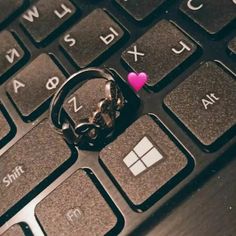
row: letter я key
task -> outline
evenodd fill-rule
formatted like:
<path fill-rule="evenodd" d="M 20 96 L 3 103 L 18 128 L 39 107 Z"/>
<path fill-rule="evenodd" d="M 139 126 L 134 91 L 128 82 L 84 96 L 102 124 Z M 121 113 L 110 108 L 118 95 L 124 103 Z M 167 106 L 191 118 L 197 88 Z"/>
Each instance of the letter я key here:
<path fill-rule="evenodd" d="M 97 77 L 88 80 L 65 100 L 63 104 L 63 107 L 67 115 L 62 126 L 63 133 L 68 142 L 71 142 L 77 145 L 81 148 L 90 147 L 97 147 L 98 144 L 106 142 L 106 138 L 111 135 L 115 128 L 116 119 L 120 118 L 123 111 L 123 109 L 126 103 L 122 93 L 118 85 L 115 81 L 104 78 L 95 78 Z M 76 133 L 76 137 L 74 137 L 72 131 Z"/>

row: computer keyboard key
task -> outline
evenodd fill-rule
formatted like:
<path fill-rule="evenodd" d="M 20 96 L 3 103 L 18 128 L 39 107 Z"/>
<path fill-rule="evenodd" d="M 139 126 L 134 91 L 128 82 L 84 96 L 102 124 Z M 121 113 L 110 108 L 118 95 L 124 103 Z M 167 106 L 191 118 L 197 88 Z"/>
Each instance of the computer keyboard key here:
<path fill-rule="evenodd" d="M 21 23 L 36 43 L 40 43 L 47 38 L 56 30 L 68 20 L 76 11 L 75 6 L 68 0 L 61 0 L 57 1 L 53 0 L 40 0 L 30 7 L 21 17 Z"/>
<path fill-rule="evenodd" d="M 47 235 L 66 235 L 70 236 L 85 235 L 89 236 L 98 235 L 105 235 L 113 229 L 117 222 L 117 219 L 113 212 L 91 180 L 83 170 L 78 170 L 41 202 L 36 206 L 36 215 L 39 221 Z"/>
<path fill-rule="evenodd" d="M 63 36 L 60 41 L 60 44 L 63 49 L 80 68 L 84 68 L 93 62 L 119 41 L 123 36 L 124 32 L 119 25 L 112 20 L 112 18 L 101 9 L 96 9 L 86 17 L 78 23 Z"/>
<path fill-rule="evenodd" d="M 231 40 L 228 46 L 229 49 L 233 55 L 236 55 L 236 36 L 235 38 Z"/>
<path fill-rule="evenodd" d="M 213 35 L 219 32 L 225 27 L 236 19 L 236 1 L 234 0 L 219 0 L 221 1 L 207 0 L 202 1 L 200 0 L 186 0 L 184 1 L 183 1 L 180 8 L 182 12 L 192 19 L 194 22 L 201 26 L 204 30 Z"/>
<path fill-rule="evenodd" d="M 145 71 L 149 75 L 149 79 L 147 83 L 150 86 L 154 86 L 160 82 L 184 62 L 197 50 L 196 44 L 192 41 L 173 24 L 165 20 L 163 20 L 158 23 L 140 38 L 133 44 L 124 52 L 122 54 L 122 58 L 133 70 L 138 72 Z"/>
<path fill-rule="evenodd" d="M 151 0 L 147 1 L 139 0 L 134 1 L 132 0 L 116 0 L 117 3 L 123 8 L 134 18 L 138 21 L 142 21 L 160 6 L 166 1 L 164 0 Z"/>
<path fill-rule="evenodd" d="M 49 99 L 66 79 L 64 75 L 50 57 L 46 54 L 41 54 L 7 83 L 7 92 L 13 102 L 23 117 L 29 117 L 36 111 L 44 104 L 49 100 Z"/>
<path fill-rule="evenodd" d="M 71 157 L 71 151 L 60 135 L 55 132 L 51 126 L 49 120 L 44 120 L 35 127 L 6 152 L 1 155 L 0 160 L 0 191 L 1 195 L 0 208 L 0 217 L 9 209 L 36 187 L 39 183 L 45 179 L 67 160 Z"/>
<path fill-rule="evenodd" d="M 0 31 L 0 43 L 1 41 L 0 50 L 0 77 L 10 69 L 12 68 L 22 60 L 25 54 L 22 48 L 18 43 L 10 32 L 6 31 L 2 31 L 1 33 Z"/>
<path fill-rule="evenodd" d="M 11 15 L 23 5 L 24 1 L 25 0 L 0 0 L 0 24 L 10 17 Z"/>
<path fill-rule="evenodd" d="M 15 225 L 11 227 L 6 231 L 6 232 L 1 235 L 3 236 L 25 236 L 25 235 L 20 226 L 19 225 Z"/>
<path fill-rule="evenodd" d="M 188 161 L 184 154 L 180 151 L 174 143 L 155 121 L 149 115 L 144 115 L 134 123 L 112 143 L 105 147 L 100 153 L 100 158 L 103 164 L 118 184 L 129 199 L 133 204 L 139 206 L 151 197 L 155 193 L 163 187 L 187 166 Z"/>
<path fill-rule="evenodd" d="M 0 148 L 1 146 L 1 141 L 11 132 L 11 128 L 6 118 L 3 114 L 1 110 L 1 107 L 0 108 Z M 1 102 L 0 104 L 1 105 Z"/>
<path fill-rule="evenodd" d="M 214 62 L 207 62 L 198 69 L 188 78 L 167 95 L 164 101 L 165 104 L 170 110 L 197 138 L 203 145 L 207 146 L 211 145 L 236 124 L 236 82 L 235 78 L 224 70 L 217 64 Z"/>

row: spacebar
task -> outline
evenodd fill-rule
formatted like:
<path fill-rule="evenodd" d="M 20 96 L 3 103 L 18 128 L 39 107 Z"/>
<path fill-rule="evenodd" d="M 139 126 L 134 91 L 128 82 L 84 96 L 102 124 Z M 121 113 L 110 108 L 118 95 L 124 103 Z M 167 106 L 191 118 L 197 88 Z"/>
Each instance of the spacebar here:
<path fill-rule="evenodd" d="M 71 151 L 63 140 L 50 126 L 48 121 L 44 120 L 21 139 L 0 157 L 0 217 L 9 209 L 13 206 L 40 183 L 43 180 L 47 177 L 71 156 Z"/>

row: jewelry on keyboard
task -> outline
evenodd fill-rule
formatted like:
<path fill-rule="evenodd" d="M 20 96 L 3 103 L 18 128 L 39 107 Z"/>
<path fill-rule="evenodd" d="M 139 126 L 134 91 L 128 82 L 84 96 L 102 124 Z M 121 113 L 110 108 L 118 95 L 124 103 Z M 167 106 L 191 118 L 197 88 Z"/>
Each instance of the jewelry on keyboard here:
<path fill-rule="evenodd" d="M 115 126 L 115 121 L 120 115 L 120 113 L 124 107 L 126 102 L 120 89 L 114 78 L 114 76 L 109 69 L 87 68 L 76 73 L 69 77 L 69 78 L 59 89 L 53 98 L 50 108 L 50 116 L 51 122 L 57 131 L 64 136 L 68 143 L 73 144 L 81 148 L 92 147 L 96 147 L 99 142 L 111 136 Z M 92 79 L 105 79 L 104 96 L 95 104 L 96 109 L 91 111 L 91 114 L 86 118 L 81 119 L 74 128 L 70 121 L 65 115 L 63 112 L 63 105 L 67 98 L 75 92 L 83 81 L 91 80 Z"/>

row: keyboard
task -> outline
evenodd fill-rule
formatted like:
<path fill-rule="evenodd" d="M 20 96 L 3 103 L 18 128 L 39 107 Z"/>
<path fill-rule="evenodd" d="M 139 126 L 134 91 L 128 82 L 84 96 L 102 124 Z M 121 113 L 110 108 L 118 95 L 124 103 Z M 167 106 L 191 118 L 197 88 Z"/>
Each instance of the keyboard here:
<path fill-rule="evenodd" d="M 234 180 L 236 149 L 236 0 L 230 0 L 146 0 L 0 0 L 0 222 L 0 235 L 6 236 L 79 235 L 200 235 L 236 235 L 236 188 Z M 114 73 L 128 102 L 128 107 L 124 112 L 124 117 L 116 123 L 117 130 L 110 139 L 95 150 L 91 148 L 81 149 L 58 134 L 49 119 L 49 108 L 53 97 L 58 90 L 74 73 L 90 67 L 107 68 Z M 91 111 L 103 95 L 104 82 L 98 78 L 83 83 L 64 101 L 63 111 L 74 126 Z M 127 80 L 128 72 L 145 72 L 149 76 L 145 86 L 138 92 L 133 91 Z"/>

